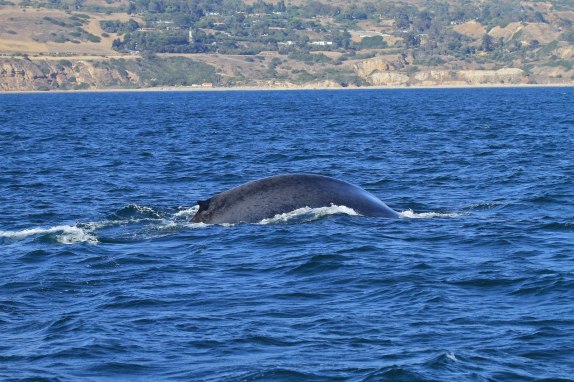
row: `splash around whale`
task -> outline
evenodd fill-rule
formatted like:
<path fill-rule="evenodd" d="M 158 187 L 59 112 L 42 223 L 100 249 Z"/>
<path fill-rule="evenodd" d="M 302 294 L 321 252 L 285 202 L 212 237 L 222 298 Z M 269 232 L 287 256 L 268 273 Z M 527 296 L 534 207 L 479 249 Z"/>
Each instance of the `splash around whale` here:
<path fill-rule="evenodd" d="M 399 214 L 372 194 L 359 187 L 349 183 L 326 176 L 306 174 L 293 174 L 291 175 L 279 175 L 252 181 L 218 194 L 206 200 L 198 201 L 199 209 L 191 221 L 195 223 L 220 224 L 234 224 L 242 222 L 253 223 L 305 207 L 315 208 L 326 207 L 333 205 L 351 208 L 360 215 L 372 217 L 399 218 Z"/>

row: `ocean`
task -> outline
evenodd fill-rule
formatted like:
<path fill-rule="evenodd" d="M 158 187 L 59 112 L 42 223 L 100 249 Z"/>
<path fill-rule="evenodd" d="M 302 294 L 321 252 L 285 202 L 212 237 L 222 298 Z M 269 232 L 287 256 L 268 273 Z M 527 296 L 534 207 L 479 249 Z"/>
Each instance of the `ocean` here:
<path fill-rule="evenodd" d="M 0 94 L 0 379 L 8 381 L 464 381 L 574 381 L 574 88 L 480 88 L 474 89 L 263 91 L 19 94 Z M 377 196 L 402 216 L 398 220 L 358 216 L 342 206 L 294 211 L 255 224 L 213 225 L 191 223 L 198 201 L 251 180 L 290 173 L 322 174 L 355 184 Z"/>

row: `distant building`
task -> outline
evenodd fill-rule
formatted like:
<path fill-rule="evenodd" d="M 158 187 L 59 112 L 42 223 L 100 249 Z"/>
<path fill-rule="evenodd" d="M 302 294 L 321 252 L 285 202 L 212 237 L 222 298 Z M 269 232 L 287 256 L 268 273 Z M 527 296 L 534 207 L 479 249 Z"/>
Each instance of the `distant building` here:
<path fill-rule="evenodd" d="M 326 46 L 333 45 L 333 42 L 331 41 L 314 41 L 310 43 L 311 45 L 322 46 Z"/>

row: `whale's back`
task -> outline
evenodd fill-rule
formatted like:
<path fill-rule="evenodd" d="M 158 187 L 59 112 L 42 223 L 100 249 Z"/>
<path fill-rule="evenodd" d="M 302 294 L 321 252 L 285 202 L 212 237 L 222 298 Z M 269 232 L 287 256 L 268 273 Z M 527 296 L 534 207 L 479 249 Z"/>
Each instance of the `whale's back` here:
<path fill-rule="evenodd" d="M 199 201 L 200 208 L 192 221 L 214 224 L 248 222 L 255 222 L 304 207 L 318 208 L 333 205 L 346 206 L 365 216 L 398 217 L 398 214 L 373 195 L 362 189 L 349 183 L 325 176 L 305 174 L 281 175 L 262 179 L 250 182 L 216 195 L 205 201 Z"/>

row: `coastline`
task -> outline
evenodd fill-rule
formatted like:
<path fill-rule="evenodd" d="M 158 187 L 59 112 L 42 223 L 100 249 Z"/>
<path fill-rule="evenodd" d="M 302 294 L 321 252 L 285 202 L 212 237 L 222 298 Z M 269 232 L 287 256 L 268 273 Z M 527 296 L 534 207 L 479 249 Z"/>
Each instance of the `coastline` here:
<path fill-rule="evenodd" d="M 570 83 L 556 84 L 493 84 L 461 85 L 442 85 L 420 86 L 363 86 L 359 87 L 355 86 L 346 87 L 318 86 L 307 85 L 297 86 L 248 86 L 226 87 L 207 87 L 185 86 L 168 86 L 137 88 L 112 88 L 71 90 L 30 90 L 8 91 L 0 91 L 0 95 L 19 94 L 64 94 L 68 93 L 72 94 L 83 93 L 128 93 L 151 92 L 239 92 L 244 91 L 248 92 L 257 91 L 293 91 L 334 90 L 420 90 L 428 89 L 430 90 L 437 89 L 489 89 L 512 88 L 567 88 L 574 87 L 574 81 Z"/>

